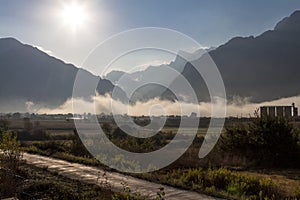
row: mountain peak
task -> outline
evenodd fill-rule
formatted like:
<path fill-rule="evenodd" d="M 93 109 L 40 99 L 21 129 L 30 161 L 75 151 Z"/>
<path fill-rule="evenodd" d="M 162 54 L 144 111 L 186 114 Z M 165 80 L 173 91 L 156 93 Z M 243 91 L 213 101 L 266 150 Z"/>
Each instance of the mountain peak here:
<path fill-rule="evenodd" d="M 295 17 L 296 16 L 300 17 L 300 10 L 298 10 L 291 14 L 291 17 Z"/>
<path fill-rule="evenodd" d="M 0 41 L 4 41 L 13 42 L 20 43 L 18 40 L 12 37 L 8 37 L 4 38 L 0 38 Z"/>
<path fill-rule="evenodd" d="M 274 29 L 274 30 L 279 31 L 300 31 L 300 11 L 298 10 L 293 13 L 288 17 L 285 18 L 278 23 L 277 24 Z"/>
<path fill-rule="evenodd" d="M 7 47 L 13 47 L 11 46 L 21 45 L 22 43 L 16 39 L 12 37 L 9 37 L 5 38 L 0 38 L 0 43 Z"/>

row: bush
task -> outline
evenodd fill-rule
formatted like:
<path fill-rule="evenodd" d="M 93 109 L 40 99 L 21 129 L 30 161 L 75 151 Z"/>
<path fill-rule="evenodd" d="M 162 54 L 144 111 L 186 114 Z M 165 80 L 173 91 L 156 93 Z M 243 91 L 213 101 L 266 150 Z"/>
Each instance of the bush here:
<path fill-rule="evenodd" d="M 19 165 L 20 160 L 22 156 L 21 152 L 20 151 L 20 144 L 17 140 L 16 134 L 11 132 L 5 132 L 1 130 L 0 131 L 0 148 L 2 152 L 0 154 L 1 167 L 9 168 L 11 170 L 16 171 Z"/>
<path fill-rule="evenodd" d="M 195 184 L 199 184 L 202 185 L 203 180 L 204 176 L 204 172 L 203 172 L 202 168 L 197 168 L 199 169 L 189 169 L 187 173 L 183 174 L 180 179 L 181 179 L 181 182 L 185 185 Z"/>
<path fill-rule="evenodd" d="M 207 173 L 205 184 L 208 186 L 214 186 L 220 189 L 226 189 L 230 182 L 236 178 L 230 171 L 224 168 L 218 168 L 220 169 L 212 170 L 214 169 L 209 169 Z"/>
<path fill-rule="evenodd" d="M 22 155 L 20 151 L 20 144 L 17 140 L 16 138 L 16 134 L 11 132 L 5 132 L 1 130 L 0 131 L 0 148 L 2 152 L 0 154 L 0 198 L 12 196 L 16 194 L 16 189 L 19 181 L 18 170 Z"/>
<path fill-rule="evenodd" d="M 228 127 L 226 127 L 225 133 L 221 135 L 219 146 L 223 152 L 241 157 L 245 157 L 248 162 L 255 161 L 255 164 L 259 166 L 286 167 L 299 167 L 300 165 L 299 131 L 285 118 L 268 118 L 270 117 L 263 118 L 257 117 L 248 124 L 239 124 Z"/>

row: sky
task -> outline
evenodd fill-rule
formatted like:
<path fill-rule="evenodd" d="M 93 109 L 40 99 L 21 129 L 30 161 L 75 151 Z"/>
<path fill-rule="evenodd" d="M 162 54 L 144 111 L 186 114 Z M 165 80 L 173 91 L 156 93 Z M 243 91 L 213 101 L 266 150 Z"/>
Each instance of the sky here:
<path fill-rule="evenodd" d="M 78 16 L 69 14 L 66 19 L 65 15 L 68 9 L 74 4 L 74 0 L 66 0 L 62 1 L 54 0 L 2 0 L 0 7 L 0 37 L 13 37 L 24 43 L 36 46 L 44 51 L 69 63 L 73 63 L 77 66 L 81 66 L 89 52 L 98 44 L 113 35 L 132 28 L 151 27 L 160 27 L 172 29 L 181 32 L 194 39 L 202 45 L 206 47 L 216 47 L 224 43 L 233 37 L 238 36 L 243 36 L 258 35 L 274 27 L 278 21 L 294 12 L 296 10 L 300 10 L 300 1 L 294 0 L 269 0 L 267 1 L 255 0 L 250 1 L 246 0 L 104 0 L 86 1 L 82 0 L 77 2 L 84 11 L 82 13 L 84 20 L 78 18 Z M 71 21 L 69 24 L 67 20 Z"/>

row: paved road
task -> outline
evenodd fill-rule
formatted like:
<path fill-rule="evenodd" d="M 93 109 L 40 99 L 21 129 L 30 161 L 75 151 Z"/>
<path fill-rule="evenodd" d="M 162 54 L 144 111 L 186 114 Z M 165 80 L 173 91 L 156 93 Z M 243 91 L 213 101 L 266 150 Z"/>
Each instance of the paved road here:
<path fill-rule="evenodd" d="M 162 185 L 143 180 L 138 179 L 133 177 L 124 175 L 116 172 L 105 172 L 104 170 L 94 167 L 86 166 L 81 164 L 73 163 L 57 159 L 32 154 L 24 153 L 23 157 L 27 162 L 28 164 L 32 164 L 38 167 L 48 167 L 48 169 L 57 171 L 61 175 L 73 179 L 80 180 L 84 182 L 101 185 L 106 182 L 110 185 L 113 191 L 121 191 L 123 188 L 122 183 L 127 183 L 127 184 L 133 192 L 139 192 L 141 195 L 149 197 L 151 199 L 155 199 L 156 193 Z M 184 200 L 214 199 L 216 198 L 190 191 L 183 190 L 167 186 L 163 186 L 166 194 L 166 198 L 169 200 L 173 199 Z M 105 176 L 102 175 L 105 173 Z"/>

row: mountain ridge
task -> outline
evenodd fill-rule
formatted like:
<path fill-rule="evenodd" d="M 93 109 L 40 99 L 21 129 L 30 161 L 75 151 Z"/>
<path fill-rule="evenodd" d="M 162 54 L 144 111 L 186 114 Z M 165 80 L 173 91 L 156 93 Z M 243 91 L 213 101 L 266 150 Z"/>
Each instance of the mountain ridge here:
<path fill-rule="evenodd" d="M 295 74 L 300 74 L 300 67 L 299 69 L 300 58 L 297 52 L 300 52 L 300 11 L 297 11 L 277 23 L 273 30 L 269 30 L 256 37 L 252 36 L 246 37 L 237 37 L 233 38 L 224 44 L 209 52 L 209 54 L 216 64 L 223 78 L 229 102 L 232 101 L 237 97 L 246 99 L 251 102 L 259 103 L 259 102 L 275 100 L 280 98 L 296 96 L 300 94 L 300 79 L 295 76 Z M 186 77 L 193 86 L 199 84 L 200 75 L 195 76 L 195 70 L 192 70 L 190 64 L 187 64 L 182 74 Z"/>
<path fill-rule="evenodd" d="M 55 107 L 62 104 L 72 96 L 73 86 L 76 75 L 79 69 L 84 71 L 90 78 L 99 78 L 99 83 L 97 87 L 97 91 L 100 95 L 104 95 L 106 93 L 111 93 L 115 86 L 109 80 L 102 79 L 83 69 L 75 67 L 73 64 L 69 64 L 46 53 L 37 48 L 30 45 L 24 44 L 13 38 L 0 38 L 0 68 L 2 73 L 0 75 L 0 101 L 2 108 L 6 107 L 7 108 L 12 107 L 22 111 L 26 110 L 26 102 L 30 101 L 31 102 L 49 107 Z"/>
<path fill-rule="evenodd" d="M 205 53 L 196 60 L 205 64 L 203 60 L 204 55 L 210 55 L 213 60 L 216 64 L 223 78 L 229 102 L 233 102 L 236 98 L 245 100 L 256 103 L 300 95 L 300 80 L 297 76 L 300 72 L 299 64 L 300 60 L 298 53 L 300 50 L 300 11 L 296 11 L 289 16 L 279 21 L 272 30 L 268 30 L 258 36 L 240 37 L 234 37 L 224 44 Z M 59 106 L 72 96 L 73 85 L 76 74 L 80 68 L 49 55 L 36 47 L 24 44 L 13 38 L 0 38 L 0 68 L 2 73 L 0 75 L 0 103 L 15 108 L 14 104 L 21 103 L 26 110 L 25 103 L 29 101 L 51 107 Z M 200 101 L 209 101 L 210 99 L 206 86 L 201 76 L 192 64 L 191 60 L 185 61 L 181 63 L 182 60 L 178 54 L 176 59 L 168 65 L 176 70 L 186 78 L 195 91 Z M 145 87 L 136 92 L 133 98 L 133 102 L 138 101 L 146 101 L 152 98 L 158 97 L 174 101 L 176 98 L 173 93 L 166 88 L 154 85 Z M 96 88 L 100 95 L 111 92 L 115 87 L 120 88 L 112 84 L 117 79 L 125 73 L 117 71 L 114 75 L 114 80 L 110 81 L 96 76 L 87 71 L 84 71 L 89 78 L 99 78 L 100 82 Z M 159 67 L 150 67 L 145 70 L 144 74 L 138 74 L 142 72 L 136 72 L 128 76 L 128 81 L 134 81 L 136 77 L 142 75 L 146 80 L 156 78 L 165 78 L 165 76 L 158 76 L 157 73 L 163 75 L 154 70 L 161 68 L 162 73 L 167 65 L 162 65 Z M 181 91 L 179 87 L 176 92 L 186 95 L 185 91 Z M 195 55 L 192 54 L 187 56 L 195 59 Z M 181 66 L 176 66 L 179 62 Z M 133 88 L 136 83 L 133 82 Z M 123 96 L 126 96 L 123 91 Z"/>

